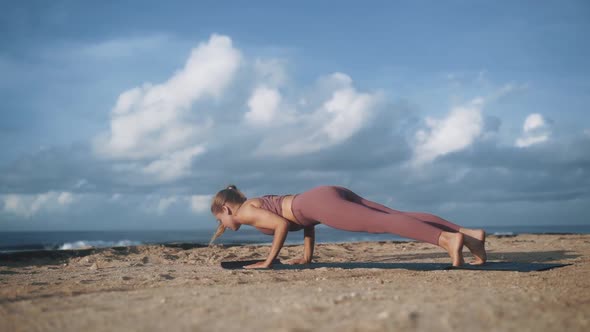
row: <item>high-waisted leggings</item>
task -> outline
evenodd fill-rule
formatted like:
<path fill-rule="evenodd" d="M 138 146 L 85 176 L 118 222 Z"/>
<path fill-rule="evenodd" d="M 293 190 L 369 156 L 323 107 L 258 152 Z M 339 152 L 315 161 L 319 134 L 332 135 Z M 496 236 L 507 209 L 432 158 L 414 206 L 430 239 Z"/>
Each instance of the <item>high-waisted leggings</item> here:
<path fill-rule="evenodd" d="M 380 204 L 366 199 L 346 188 L 338 186 L 320 186 L 296 195 L 292 203 L 292 211 L 298 222 L 303 226 L 315 225 L 321 223 L 337 229 L 355 232 L 384 233 L 396 234 L 402 237 L 426 242 L 437 245 L 441 231 L 458 232 L 461 226 L 457 225 L 432 214 L 420 212 L 405 212 L 392 209 Z"/>

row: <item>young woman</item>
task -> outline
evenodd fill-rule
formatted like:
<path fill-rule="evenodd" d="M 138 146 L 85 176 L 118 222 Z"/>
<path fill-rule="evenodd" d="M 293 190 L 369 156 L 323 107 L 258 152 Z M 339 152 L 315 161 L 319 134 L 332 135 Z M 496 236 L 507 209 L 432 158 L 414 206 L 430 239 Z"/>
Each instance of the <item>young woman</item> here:
<path fill-rule="evenodd" d="M 269 256 L 265 261 L 246 266 L 245 268 L 269 268 L 282 247 L 288 231 L 304 230 L 304 253 L 303 258 L 288 261 L 292 264 L 306 264 L 311 262 L 315 239 L 314 226 L 321 223 L 337 229 L 355 232 L 390 233 L 440 246 L 448 252 L 454 267 L 464 264 L 462 252 L 463 245 L 467 246 L 475 258 L 472 264 L 484 264 L 486 260 L 485 241 L 485 232 L 480 229 L 471 229 L 465 228 L 428 213 L 398 211 L 366 199 L 343 187 L 337 186 L 320 186 L 296 195 L 266 195 L 261 197 L 248 199 L 233 184 L 217 193 L 212 202 L 211 211 L 219 223 L 217 230 L 211 239 L 211 243 L 228 228 L 236 231 L 243 225 L 250 225 L 269 235 L 274 235 Z"/>

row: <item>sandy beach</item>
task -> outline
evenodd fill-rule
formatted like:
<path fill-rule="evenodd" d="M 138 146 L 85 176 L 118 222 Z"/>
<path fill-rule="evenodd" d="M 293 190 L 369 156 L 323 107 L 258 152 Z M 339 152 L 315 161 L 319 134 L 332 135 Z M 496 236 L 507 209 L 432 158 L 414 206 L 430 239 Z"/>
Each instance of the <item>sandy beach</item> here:
<path fill-rule="evenodd" d="M 312 269 L 229 270 L 220 267 L 222 261 L 265 259 L 269 246 L 261 245 L 199 247 L 188 244 L 135 246 L 129 247 L 4 254 L 0 256 L 0 331 L 160 331 L 210 331 L 233 330 L 256 331 L 383 331 L 396 330 L 479 331 L 586 331 L 590 329 L 590 235 L 555 235 L 488 236 L 487 247 L 490 261 L 565 263 L 572 265 L 543 271 L 530 272 L 450 270 L 438 268 L 449 264 L 447 254 L 433 245 L 414 242 L 371 242 L 328 244 L 317 244 L 313 261 L 329 265 Z M 302 244 L 283 247 L 279 258 L 283 260 L 301 256 Z M 467 262 L 472 257 L 465 251 Z"/>

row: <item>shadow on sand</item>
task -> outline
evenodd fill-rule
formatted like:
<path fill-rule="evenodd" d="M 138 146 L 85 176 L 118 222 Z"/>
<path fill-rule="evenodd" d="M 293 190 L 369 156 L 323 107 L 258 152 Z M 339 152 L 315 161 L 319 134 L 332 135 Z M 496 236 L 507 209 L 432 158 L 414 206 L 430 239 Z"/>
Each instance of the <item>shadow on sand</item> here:
<path fill-rule="evenodd" d="M 96 248 L 69 250 L 44 250 L 6 253 L 0 253 L 0 266 L 9 266 L 14 267 L 57 265 L 68 263 L 70 259 L 96 254 L 100 254 L 112 259 L 122 258 L 130 254 L 139 254 L 141 249 L 136 246 L 127 246 L 123 247 Z M 394 269 L 405 269 L 421 271 L 439 270 L 453 268 L 447 263 L 411 262 L 418 260 L 425 261 L 437 259 L 448 259 L 448 255 L 442 251 L 437 253 L 396 253 L 368 262 L 316 263 L 306 266 L 293 266 L 281 264 L 274 267 L 274 269 L 283 269 L 338 268 L 346 269 L 363 268 Z M 562 250 L 555 251 L 515 252 L 488 252 L 488 264 L 478 267 L 468 266 L 464 268 L 483 270 L 534 271 L 560 266 L 563 261 L 581 256 L 575 252 Z M 167 248 L 183 250 L 191 250 L 205 247 L 207 245 L 184 243 L 162 245 Z M 557 263 L 548 266 L 540 263 Z M 467 262 L 470 256 L 466 253 Z M 169 254 L 162 251 L 162 255 Z M 243 263 L 238 268 L 248 263 Z"/>
<path fill-rule="evenodd" d="M 460 267 L 455 267 L 446 263 L 431 263 L 409 262 L 391 263 L 369 262 L 349 262 L 327 263 L 314 263 L 306 265 L 293 265 L 283 264 L 279 261 L 275 260 L 271 269 L 256 269 L 259 270 L 299 270 L 325 268 L 348 269 L 401 269 L 417 271 L 451 270 L 476 270 L 499 271 L 509 271 L 526 272 L 547 270 L 573 264 L 549 263 L 522 262 L 510 261 L 489 261 L 482 265 L 472 265 L 466 264 Z M 221 262 L 221 267 L 225 269 L 242 269 L 243 266 L 263 261 L 261 260 L 247 260 L 245 261 L 229 261 Z"/>

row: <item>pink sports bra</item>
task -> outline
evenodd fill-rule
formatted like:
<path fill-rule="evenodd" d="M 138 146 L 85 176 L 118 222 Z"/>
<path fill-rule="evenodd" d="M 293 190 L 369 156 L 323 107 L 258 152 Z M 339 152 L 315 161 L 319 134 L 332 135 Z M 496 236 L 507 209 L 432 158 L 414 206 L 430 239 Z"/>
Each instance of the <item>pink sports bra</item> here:
<path fill-rule="evenodd" d="M 267 210 L 280 216 L 282 216 L 282 203 L 284 199 L 287 195 L 266 195 L 259 197 L 261 204 L 260 208 Z M 289 231 L 297 231 L 303 228 L 303 226 L 297 224 L 289 221 Z M 274 235 L 274 230 L 256 227 L 260 231 L 265 234 L 270 235 Z"/>

